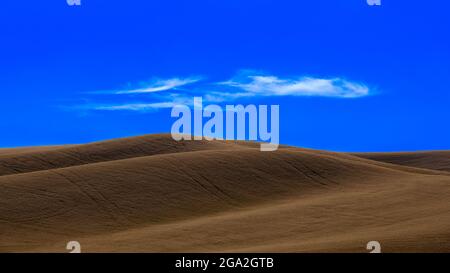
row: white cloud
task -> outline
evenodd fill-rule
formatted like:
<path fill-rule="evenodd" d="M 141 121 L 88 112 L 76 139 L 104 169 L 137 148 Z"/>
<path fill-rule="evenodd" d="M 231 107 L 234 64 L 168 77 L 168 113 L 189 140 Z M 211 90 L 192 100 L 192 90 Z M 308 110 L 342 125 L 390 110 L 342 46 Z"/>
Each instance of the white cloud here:
<path fill-rule="evenodd" d="M 290 79 L 289 78 L 281 79 L 275 76 L 247 76 L 236 78 L 219 84 L 240 89 L 248 93 L 247 96 L 316 96 L 329 97 L 352 98 L 361 97 L 369 95 L 369 88 L 365 85 L 360 83 L 352 82 L 339 78 L 332 78 L 328 79 L 324 78 L 305 77 Z"/>
<path fill-rule="evenodd" d="M 101 105 L 92 107 L 92 109 L 96 110 L 111 111 L 140 111 L 153 110 L 163 108 L 170 108 L 174 106 L 174 102 L 159 102 L 157 103 L 132 103 L 128 104 L 110 105 Z"/>
<path fill-rule="evenodd" d="M 108 91 L 103 91 L 91 92 L 97 94 L 135 94 L 152 93 L 171 90 L 176 89 L 179 87 L 195 83 L 202 79 L 199 77 L 193 77 L 191 78 L 181 78 L 161 79 L 155 80 L 145 86 L 145 87 L 133 89 L 128 89 Z"/>
<path fill-rule="evenodd" d="M 252 97 L 273 96 L 299 96 L 347 98 L 356 98 L 370 95 L 371 91 L 365 84 L 351 81 L 336 77 L 332 78 L 307 77 L 289 78 L 281 78 L 271 75 L 263 75 L 254 71 L 248 70 L 241 72 L 230 80 L 223 82 L 216 83 L 212 82 L 207 82 L 200 85 L 195 85 L 193 89 L 188 89 L 184 90 L 178 87 L 199 82 L 201 77 L 193 78 L 174 78 L 154 81 L 143 88 L 139 89 L 133 89 L 105 92 L 108 94 L 128 94 L 151 93 L 166 91 L 152 98 L 153 101 L 136 103 L 122 100 L 115 104 L 89 104 L 80 107 L 86 109 L 102 111 L 148 111 L 166 108 L 170 108 L 178 104 L 191 105 L 194 96 L 202 96 L 205 103 L 214 103 L 231 102 L 240 99 Z M 120 95 L 116 98 L 123 98 Z"/>
<path fill-rule="evenodd" d="M 171 78 L 173 79 L 159 80 L 147 87 L 139 89 L 117 91 L 116 94 L 125 94 L 146 93 L 150 93 L 164 91 L 173 89 L 178 87 L 197 82 L 200 79 L 196 78 L 187 78 L 183 79 L 177 78 Z"/>

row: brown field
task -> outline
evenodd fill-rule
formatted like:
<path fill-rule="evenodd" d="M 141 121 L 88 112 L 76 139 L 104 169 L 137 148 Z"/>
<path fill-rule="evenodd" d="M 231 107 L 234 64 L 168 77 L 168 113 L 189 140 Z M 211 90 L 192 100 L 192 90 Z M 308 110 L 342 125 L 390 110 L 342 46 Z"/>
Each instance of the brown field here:
<path fill-rule="evenodd" d="M 277 152 L 259 152 L 259 144 L 246 142 L 202 141 L 174 142 L 169 135 L 150 135 L 81 145 L 0 149 L 0 252 L 66 252 L 67 241 L 80 241 L 83 252 L 368 252 L 365 245 L 370 241 L 380 241 L 383 252 L 450 252 L 450 152 L 443 151 L 406 153 L 369 153 L 347 154 L 282 146 Z"/>

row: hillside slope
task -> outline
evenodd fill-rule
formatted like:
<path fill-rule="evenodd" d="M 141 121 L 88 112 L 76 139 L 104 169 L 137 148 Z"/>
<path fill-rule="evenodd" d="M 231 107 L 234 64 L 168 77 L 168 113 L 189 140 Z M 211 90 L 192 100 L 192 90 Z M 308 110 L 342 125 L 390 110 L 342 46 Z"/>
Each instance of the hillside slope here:
<path fill-rule="evenodd" d="M 346 154 L 287 147 L 283 147 L 275 152 L 260 152 L 256 143 L 213 141 L 173 141 L 169 135 L 152 135 L 83 145 L 14 151 L 0 153 L 0 252 L 52 251 L 65 252 L 65 243 L 75 240 L 80 242 L 84 252 L 213 251 L 365 251 L 365 244 L 372 240 L 380 240 L 385 251 L 450 251 L 450 216 L 450 176 L 447 172 L 419 169 L 374 161 Z"/>
<path fill-rule="evenodd" d="M 354 155 L 365 158 L 389 163 L 422 168 L 432 169 L 436 170 L 445 171 L 450 171 L 450 151 L 421 151 L 419 152 L 403 152 L 381 153 L 354 153 Z"/>

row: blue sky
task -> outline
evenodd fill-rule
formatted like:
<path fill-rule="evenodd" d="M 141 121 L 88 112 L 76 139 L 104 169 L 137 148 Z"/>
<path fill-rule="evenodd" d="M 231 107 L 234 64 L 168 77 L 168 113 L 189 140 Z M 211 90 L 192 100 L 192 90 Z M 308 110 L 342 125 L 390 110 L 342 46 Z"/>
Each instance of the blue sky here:
<path fill-rule="evenodd" d="M 83 0 L 80 7 L 68 6 L 65 0 L 49 1 L 7 1 L 1 2 L 0 17 L 0 122 L 1 126 L 0 147 L 77 143 L 152 133 L 169 132 L 174 119 L 170 117 L 170 102 L 198 94 L 220 104 L 280 104 L 280 143 L 299 146 L 340 151 L 381 151 L 450 149 L 450 37 L 449 2 L 442 0 L 419 1 L 383 0 L 381 6 L 368 6 L 365 0 L 336 1 L 332 0 L 285 1 L 253 0 L 155 0 L 105 1 Z"/>

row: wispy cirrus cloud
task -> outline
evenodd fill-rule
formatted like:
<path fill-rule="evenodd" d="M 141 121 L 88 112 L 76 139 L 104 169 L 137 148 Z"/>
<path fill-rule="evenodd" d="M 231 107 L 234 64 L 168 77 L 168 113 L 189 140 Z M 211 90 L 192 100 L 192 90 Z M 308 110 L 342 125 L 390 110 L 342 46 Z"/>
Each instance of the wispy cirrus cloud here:
<path fill-rule="evenodd" d="M 241 96 L 306 96 L 325 97 L 348 98 L 356 98 L 369 95 L 370 90 L 366 85 L 359 83 L 350 81 L 340 78 L 324 78 L 310 77 L 288 78 L 280 78 L 276 76 L 268 75 L 247 75 L 238 77 L 218 84 L 239 89 Z M 225 96 L 229 96 L 233 94 L 224 93 Z"/>
<path fill-rule="evenodd" d="M 145 84 L 142 88 L 133 88 L 114 90 L 89 92 L 95 94 L 138 94 L 153 93 L 165 91 L 176 90 L 180 87 L 198 82 L 203 78 L 200 77 L 191 77 L 187 78 L 179 78 L 161 79 L 157 79 L 153 80 L 149 83 Z"/>
<path fill-rule="evenodd" d="M 154 110 L 164 108 L 172 108 L 175 104 L 172 102 L 157 102 L 155 103 L 136 103 L 122 104 L 100 105 L 93 105 L 92 104 L 91 109 L 95 110 L 112 111 L 122 111 L 126 110 L 131 111 L 143 111 Z"/>
<path fill-rule="evenodd" d="M 191 105 L 194 96 L 202 96 L 204 102 L 214 103 L 231 102 L 243 99 L 274 96 L 294 96 L 321 97 L 340 98 L 345 99 L 354 98 L 358 98 L 370 95 L 372 91 L 368 86 L 362 83 L 353 81 L 338 77 L 328 78 L 307 76 L 299 77 L 282 77 L 255 72 L 250 70 L 240 72 L 229 80 L 220 82 L 207 82 L 197 83 L 204 78 L 199 77 L 160 79 L 152 81 L 143 88 L 108 91 L 107 94 L 120 95 L 122 96 L 115 96 L 114 103 L 106 104 L 90 104 L 80 107 L 85 110 L 108 111 L 138 111 L 143 112 L 156 110 L 166 108 L 170 108 L 178 104 Z M 155 95 L 147 98 L 142 102 L 131 101 L 126 95 L 132 95 L 147 94 L 150 93 L 155 93 Z"/>

